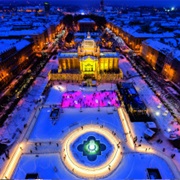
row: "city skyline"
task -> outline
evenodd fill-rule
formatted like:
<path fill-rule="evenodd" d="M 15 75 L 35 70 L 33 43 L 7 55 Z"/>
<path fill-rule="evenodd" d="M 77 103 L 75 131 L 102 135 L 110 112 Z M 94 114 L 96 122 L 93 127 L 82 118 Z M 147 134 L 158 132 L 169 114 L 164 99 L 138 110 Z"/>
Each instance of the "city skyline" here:
<path fill-rule="evenodd" d="M 125 6 L 149 6 L 166 7 L 172 6 L 175 7 L 179 7 L 180 5 L 180 1 L 178 0 L 158 0 L 160 1 L 152 0 L 145 0 L 147 1 L 141 0 L 108 0 L 104 0 L 104 4 L 108 6 L 112 5 Z M 53 0 L 50 0 L 46 2 L 50 2 L 53 6 L 53 4 L 68 5 L 79 5 L 84 6 L 86 7 L 90 5 L 92 6 L 99 4 L 100 4 L 100 0 L 99 1 L 95 0 L 83 1 L 85 0 L 68 0 L 70 1 L 62 0 L 57 1 Z M 15 4 L 16 2 L 29 4 L 33 3 L 34 4 L 39 4 L 44 2 L 46 1 L 41 0 L 29 0 L 25 1 L 19 0 L 8 0 L 5 2 L 1 0 L 0 1 L 0 3 L 10 3 Z"/>
<path fill-rule="evenodd" d="M 88 179 L 100 180 L 139 179 L 180 179 L 180 22 L 180 6 L 177 0 L 151 0 L 126 0 L 76 0 L 55 0 L 10 0 L 4 1 L 0 0 L 0 19 L 1 23 L 0 30 L 0 179 L 61 179 L 68 180 L 75 179 L 79 180 Z"/>

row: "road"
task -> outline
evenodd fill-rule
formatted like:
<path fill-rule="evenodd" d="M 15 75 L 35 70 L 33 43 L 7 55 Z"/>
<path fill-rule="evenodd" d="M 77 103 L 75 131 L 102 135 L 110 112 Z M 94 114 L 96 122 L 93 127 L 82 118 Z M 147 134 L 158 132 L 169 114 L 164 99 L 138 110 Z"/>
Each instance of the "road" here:
<path fill-rule="evenodd" d="M 169 110 L 174 117 L 178 120 L 178 119 L 180 115 L 180 93 L 178 96 L 178 94 L 176 95 L 170 92 L 167 88 L 168 87 L 174 88 L 173 84 L 170 82 L 166 82 L 162 76 L 160 75 L 154 70 L 140 57 L 132 58 L 128 57 L 127 59 L 131 62 L 138 72 L 142 76 L 152 89 L 159 97 Z"/>

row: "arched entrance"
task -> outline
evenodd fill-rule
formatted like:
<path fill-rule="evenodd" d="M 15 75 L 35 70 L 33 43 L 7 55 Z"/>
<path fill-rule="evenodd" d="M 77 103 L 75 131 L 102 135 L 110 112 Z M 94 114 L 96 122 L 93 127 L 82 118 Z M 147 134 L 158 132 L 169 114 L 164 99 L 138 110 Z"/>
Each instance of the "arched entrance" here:
<path fill-rule="evenodd" d="M 96 77 L 97 72 L 98 70 L 98 59 L 96 57 L 92 56 L 85 56 L 81 58 L 80 61 L 80 69 L 84 79 L 90 79 L 88 78 L 95 79 Z"/>

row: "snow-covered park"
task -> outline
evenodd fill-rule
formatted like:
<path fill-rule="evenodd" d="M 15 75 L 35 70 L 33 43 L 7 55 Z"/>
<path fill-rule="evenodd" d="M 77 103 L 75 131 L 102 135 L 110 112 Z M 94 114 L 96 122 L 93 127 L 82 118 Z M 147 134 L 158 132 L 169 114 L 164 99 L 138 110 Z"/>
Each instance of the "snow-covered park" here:
<path fill-rule="evenodd" d="M 180 154 L 177 149 L 172 146 L 166 138 L 169 134 L 169 129 L 177 128 L 174 123 L 172 125 L 173 118 L 170 114 L 162 104 L 153 92 L 141 78 L 138 76 L 128 80 L 133 83 L 141 98 L 154 115 L 157 123 L 161 129 L 161 133 L 157 134 L 153 139 L 148 141 L 143 138 L 143 133 L 146 128 L 145 123 L 127 122 L 131 125 L 126 127 L 126 125 L 119 113 L 121 106 L 121 102 L 117 102 L 117 97 L 113 94 L 106 94 L 108 98 L 103 95 L 102 99 L 94 98 L 93 102 L 99 105 L 85 106 L 73 106 L 69 107 L 70 103 L 76 103 L 85 96 L 88 96 L 86 100 L 89 101 L 93 99 L 92 95 L 100 91 L 115 92 L 117 89 L 116 84 L 108 83 L 100 84 L 96 87 L 82 87 L 76 84 L 71 84 L 54 82 L 44 102 L 35 103 L 40 98 L 48 80 L 41 77 L 38 77 L 27 95 L 19 103 L 16 109 L 9 118 L 5 127 L 0 131 L 2 139 L 7 139 L 13 144 L 14 140 L 18 143 L 13 146 L 10 152 L 10 159 L 4 162 L 5 155 L 2 155 L 0 161 L 1 168 L 0 170 L 2 178 L 24 179 L 27 174 L 38 174 L 39 179 L 50 179 L 54 178 L 63 179 L 86 179 L 86 173 L 79 175 L 76 168 L 69 169 L 65 160 L 68 156 L 64 156 L 64 143 L 66 139 L 73 132 L 85 131 L 85 126 L 99 126 L 101 134 L 105 133 L 105 128 L 111 133 L 110 140 L 112 135 L 119 143 L 111 143 L 113 151 L 117 150 L 116 152 L 121 153 L 121 159 L 119 159 L 117 167 L 111 165 L 116 162 L 116 158 L 113 163 L 105 166 L 103 170 L 107 171 L 106 176 L 97 176 L 92 174 L 91 178 L 106 179 L 148 179 L 147 173 L 147 169 L 158 169 L 162 179 L 172 179 L 179 178 L 180 164 Z M 125 75 L 128 68 L 129 73 L 135 74 L 137 73 L 132 67 L 126 59 L 120 62 L 120 67 Z M 68 91 L 78 92 L 78 95 L 75 94 L 68 105 L 62 108 L 63 98 L 69 98 Z M 138 147 L 133 147 L 129 145 L 135 134 L 138 138 L 138 143 L 141 143 L 142 150 Z M 51 61 L 45 68 L 43 72 L 43 77 L 47 75 L 52 66 L 56 65 L 56 61 Z M 55 119 L 50 116 L 54 108 L 59 109 L 59 113 Z M 93 169 L 95 172 L 99 162 L 98 160 Z M 164 140 L 161 144 L 157 143 L 157 139 Z M 86 160 L 86 157 L 82 157 L 82 162 Z M 133 136 L 126 134 L 131 131 Z M 171 159 L 172 153 L 176 155 Z M 17 133 L 13 139 L 13 133 Z M 106 156 L 102 156 L 105 160 L 106 163 Z M 164 147 L 167 149 L 162 153 Z M 88 163 L 81 163 L 86 166 Z M 78 152 L 75 148 L 74 152 Z M 10 129 L 8 132 L 6 128 Z M 20 137 L 17 141 L 18 135 Z"/>
<path fill-rule="evenodd" d="M 123 153 L 120 163 L 115 170 L 107 169 L 109 176 L 100 178 L 104 179 L 144 178 L 143 179 L 147 178 L 147 169 L 150 168 L 154 169 L 157 168 L 160 173 L 162 178 L 173 178 L 175 177 L 168 163 L 161 157 L 157 155 L 144 152 L 138 152 L 138 150 L 132 149 L 128 146 L 126 137 L 120 117 L 117 110 L 113 107 L 88 107 L 80 109 L 78 108 L 63 108 L 56 120 L 53 120 L 50 116 L 52 110 L 56 105 L 56 108 L 61 108 L 60 104 L 63 96 L 66 92 L 67 84 L 62 84 L 60 89 L 55 83 L 51 88 L 49 94 L 45 103 L 38 108 L 38 112 L 35 122 L 32 121 L 32 127 L 26 135 L 25 137 L 27 141 L 21 157 L 13 174 L 13 178 L 25 178 L 27 173 L 38 173 L 39 178 L 46 178 L 79 179 L 84 178 L 75 173 L 76 169 L 68 170 L 63 162 L 63 158 L 61 155 L 62 150 L 61 145 L 66 136 L 73 131 L 86 125 L 93 124 L 105 127 L 114 132 L 115 132 L 121 143 L 120 147 Z M 111 88 L 109 84 L 105 84 L 102 89 L 106 89 Z M 91 92 L 96 91 L 96 89 L 87 88 L 87 92 Z M 81 87 L 76 85 L 73 85 L 75 89 L 79 91 Z M 86 157 L 82 156 L 82 161 L 86 165 L 85 161 Z M 98 166 L 99 161 L 97 161 L 97 165 L 95 163 L 95 167 Z M 85 88 L 82 92 L 86 93 Z M 134 133 L 138 134 L 138 130 Z M 141 128 L 147 128 L 142 126 L 141 126 Z M 77 152 L 76 148 L 74 151 Z M 142 132 L 140 131 L 140 136 Z M 115 85 L 113 85 L 114 89 Z"/>

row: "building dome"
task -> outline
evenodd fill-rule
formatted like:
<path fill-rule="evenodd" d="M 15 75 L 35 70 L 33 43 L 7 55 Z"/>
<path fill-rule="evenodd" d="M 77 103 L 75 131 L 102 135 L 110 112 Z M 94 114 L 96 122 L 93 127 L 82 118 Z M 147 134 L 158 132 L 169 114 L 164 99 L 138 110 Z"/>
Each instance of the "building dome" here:
<path fill-rule="evenodd" d="M 88 33 L 87 38 L 84 39 L 81 45 L 82 47 L 87 48 L 95 48 L 96 46 L 96 41 L 95 43 L 94 39 L 92 39 L 89 32 Z"/>

